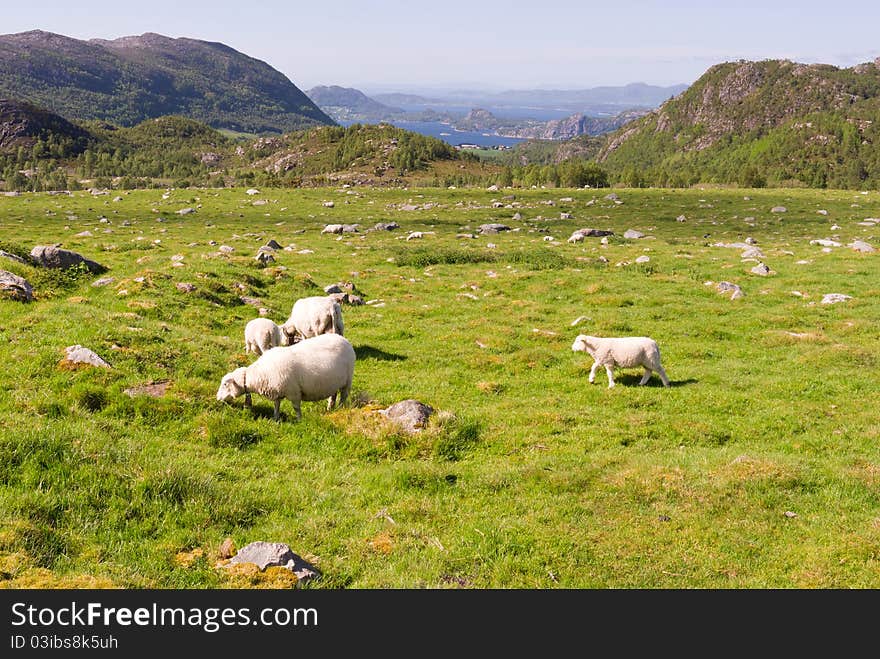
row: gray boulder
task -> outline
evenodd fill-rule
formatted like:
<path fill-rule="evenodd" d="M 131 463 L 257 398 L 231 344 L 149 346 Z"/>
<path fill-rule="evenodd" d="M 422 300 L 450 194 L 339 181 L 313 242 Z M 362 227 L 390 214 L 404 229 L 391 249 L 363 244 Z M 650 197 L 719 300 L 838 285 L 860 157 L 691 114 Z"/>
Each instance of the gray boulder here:
<path fill-rule="evenodd" d="M 0 294 L 1 294 L 14 300 L 28 302 L 33 301 L 33 289 L 29 282 L 23 278 L 8 271 L 0 270 Z"/>
<path fill-rule="evenodd" d="M 19 256 L 2 250 L 0 250 L 0 256 L 17 262 L 21 264 L 29 264 L 26 260 Z"/>
<path fill-rule="evenodd" d="M 78 344 L 65 348 L 65 361 L 74 364 L 82 364 L 105 368 L 111 368 L 111 366 L 93 351 Z"/>
<path fill-rule="evenodd" d="M 303 581 L 320 575 L 319 570 L 292 551 L 287 544 L 256 541 L 241 548 L 229 561 L 225 567 L 243 563 L 254 563 L 262 570 L 273 566 L 286 568 L 294 572 L 299 580 Z"/>
<path fill-rule="evenodd" d="M 107 271 L 106 267 L 96 262 L 84 257 L 79 253 L 49 245 L 38 245 L 33 248 L 30 253 L 31 258 L 36 265 L 49 268 L 68 268 L 82 263 L 94 274 L 99 274 Z"/>
<path fill-rule="evenodd" d="M 496 234 L 505 231 L 509 231 L 512 229 L 508 226 L 500 223 L 487 223 L 489 224 L 484 224 L 479 227 L 478 232 L 484 234 Z"/>
<path fill-rule="evenodd" d="M 379 411 L 380 413 L 403 429 L 409 432 L 416 432 L 423 428 L 427 423 L 430 416 L 434 411 L 432 407 L 414 399 L 407 399 L 396 403 L 387 408 Z"/>
<path fill-rule="evenodd" d="M 400 225 L 396 222 L 382 222 L 374 224 L 374 230 L 385 231 L 392 231 L 400 228 Z"/>
<path fill-rule="evenodd" d="M 626 239 L 631 239 L 629 240 L 644 238 L 645 234 L 639 231 L 633 229 L 629 229 L 622 235 Z"/>

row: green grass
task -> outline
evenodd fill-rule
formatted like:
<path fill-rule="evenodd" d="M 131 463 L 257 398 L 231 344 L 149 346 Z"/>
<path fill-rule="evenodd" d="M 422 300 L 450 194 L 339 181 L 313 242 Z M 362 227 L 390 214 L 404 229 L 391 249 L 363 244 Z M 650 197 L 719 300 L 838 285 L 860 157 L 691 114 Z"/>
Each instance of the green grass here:
<path fill-rule="evenodd" d="M 605 190 L 262 189 L 260 207 L 242 190 L 131 191 L 118 202 L 88 194 L 0 196 L 0 249 L 25 254 L 35 244 L 59 243 L 109 267 L 110 284 L 96 288 L 89 273 L 50 273 L 0 257 L 0 266 L 32 281 L 37 299 L 27 304 L 0 299 L 0 585 L 36 587 L 221 588 L 231 583 L 215 565 L 222 540 L 283 542 L 318 565 L 323 575 L 307 588 L 875 588 L 880 586 L 880 507 L 876 370 L 880 362 L 880 256 L 838 247 L 826 253 L 808 241 L 837 235 L 844 245 L 857 237 L 879 245 L 878 229 L 856 223 L 880 215 L 880 192 L 798 190 L 617 190 L 623 205 L 604 200 Z M 258 311 L 239 297 L 255 297 L 277 323 L 285 320 L 295 300 L 337 282 L 352 282 L 370 304 L 343 307 L 346 334 L 358 353 L 352 398 L 346 407 L 327 414 L 322 403 L 305 403 L 299 423 L 286 401 L 281 424 L 272 421 L 272 403 L 254 395 L 254 410 L 214 400 L 221 375 L 252 360 L 244 353 L 243 327 Z M 673 386 L 638 386 L 639 370 L 617 372 L 618 387 L 587 383 L 590 358 L 569 348 L 576 334 L 653 336 Z M 412 436 L 384 425 L 376 410 L 408 397 L 421 400 L 438 411 L 428 428 Z M 89 346 L 112 365 L 112 370 L 60 368 L 65 345 Z M 712 246 L 753 237 L 775 275 L 756 277 L 737 249 Z M 290 248 L 264 269 L 252 257 L 271 238 Z M 128 396 L 126 388 L 170 379 L 164 397 Z M 487 222 L 503 222 L 517 231 L 461 239 Z M 614 236 L 566 242 L 582 226 L 613 230 Z M 706 282 L 738 283 L 746 296 L 733 302 Z M 359 223 L 360 234 L 320 234 L 329 223 Z M 852 295 L 847 303 L 821 305 L 824 293 Z M 390 219 L 402 225 L 399 231 L 364 231 Z M 189 563 L 175 558 L 198 547 L 206 558 Z M 651 237 L 623 240 L 630 227 Z M 411 230 L 425 232 L 421 240 L 403 240 Z M 176 289 L 184 281 L 197 286 L 190 294 Z M 428 210 L 397 211 L 407 202 Z"/>

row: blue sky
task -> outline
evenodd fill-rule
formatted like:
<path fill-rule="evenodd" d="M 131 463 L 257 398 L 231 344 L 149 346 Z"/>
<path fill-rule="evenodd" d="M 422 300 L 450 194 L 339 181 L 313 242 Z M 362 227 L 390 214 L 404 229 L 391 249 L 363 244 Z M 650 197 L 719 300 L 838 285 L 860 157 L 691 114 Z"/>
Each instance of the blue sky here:
<path fill-rule="evenodd" d="M 277 1 L 253 2 L 153 0 L 143 3 L 97 0 L 60 1 L 31 0 L 4 7 L 0 34 L 41 29 L 77 38 L 111 38 L 148 32 L 222 42 L 279 69 L 303 90 L 322 83 L 352 86 L 368 91 L 466 89 L 582 88 L 640 82 L 662 85 L 694 82 L 710 65 L 727 60 L 786 58 L 801 62 L 849 66 L 880 57 L 880 1 L 747 0 L 726 4 L 680 0 L 533 1 L 506 0 L 428 2 Z"/>

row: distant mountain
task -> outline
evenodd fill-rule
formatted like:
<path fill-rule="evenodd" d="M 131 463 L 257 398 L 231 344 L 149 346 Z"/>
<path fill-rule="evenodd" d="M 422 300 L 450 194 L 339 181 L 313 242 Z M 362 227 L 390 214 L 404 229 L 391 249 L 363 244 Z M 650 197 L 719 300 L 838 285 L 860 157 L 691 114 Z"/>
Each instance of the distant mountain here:
<path fill-rule="evenodd" d="M 551 140 L 564 140 L 583 135 L 598 135 L 612 131 L 630 121 L 646 114 L 648 110 L 628 110 L 610 117 L 589 117 L 583 114 L 575 114 L 565 118 L 543 122 L 532 120 L 514 120 L 500 119 L 486 109 L 474 108 L 462 119 L 453 121 L 452 126 L 458 130 L 479 132 L 492 131 L 498 136 L 532 139 Z"/>
<path fill-rule="evenodd" d="M 0 95 L 29 101 L 68 118 L 76 120 L 101 120 L 128 127 L 152 117 L 181 114 L 214 127 L 254 133 L 281 132 L 334 122 L 285 76 L 264 62 L 247 56 L 223 44 L 184 38 L 171 38 L 151 33 L 112 40 L 80 40 L 38 30 L 15 34 L 0 35 Z"/>
<path fill-rule="evenodd" d="M 392 116 L 405 113 L 402 109 L 385 105 L 367 96 L 358 89 L 336 86 L 316 86 L 305 93 L 315 104 L 336 121 L 358 121 L 376 123 L 387 119 Z"/>
<path fill-rule="evenodd" d="M 10 151 L 21 147 L 30 148 L 39 140 L 51 140 L 57 143 L 64 141 L 74 150 L 82 150 L 91 136 L 85 129 L 68 121 L 62 117 L 26 102 L 0 98 L 0 152 Z"/>
<path fill-rule="evenodd" d="M 714 181 L 777 185 L 792 181 L 815 187 L 848 187 L 880 183 L 880 58 L 872 62 L 844 69 L 822 64 L 805 64 L 782 60 L 724 62 L 712 67 L 689 88 L 641 119 L 628 123 L 609 135 L 596 160 L 614 171 L 630 170 L 658 185 Z"/>

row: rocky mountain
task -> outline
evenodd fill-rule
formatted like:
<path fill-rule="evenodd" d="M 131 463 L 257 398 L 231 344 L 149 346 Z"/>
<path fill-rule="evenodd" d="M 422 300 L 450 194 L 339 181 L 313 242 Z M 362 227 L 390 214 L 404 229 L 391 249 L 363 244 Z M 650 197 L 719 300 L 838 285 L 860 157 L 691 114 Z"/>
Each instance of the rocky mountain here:
<path fill-rule="evenodd" d="M 628 110 L 609 117 L 592 117 L 578 113 L 565 118 L 543 122 L 535 120 L 518 120 L 502 119 L 485 109 L 474 108 L 463 118 L 452 122 L 453 127 L 459 130 L 480 132 L 491 131 L 495 134 L 506 137 L 546 140 L 566 140 L 582 135 L 598 135 L 612 131 L 629 122 L 646 114 L 648 110 Z"/>
<path fill-rule="evenodd" d="M 816 186 L 835 185 L 845 187 L 880 176 L 880 156 L 877 149 L 880 120 L 880 59 L 850 68 L 779 60 L 726 62 L 712 67 L 685 91 L 643 117 L 625 125 L 610 135 L 596 158 L 611 169 L 636 168 L 659 180 L 683 176 L 688 179 L 731 181 L 745 171 L 753 173 L 753 182 L 783 183 L 789 179 Z"/>
<path fill-rule="evenodd" d="M 63 141 L 70 143 L 75 148 L 83 149 L 90 135 L 84 128 L 68 121 L 60 116 L 44 110 L 32 104 L 16 100 L 0 98 L 0 152 L 14 150 L 20 147 L 31 148 L 39 140 L 50 140 L 56 143 Z"/>
<path fill-rule="evenodd" d="M 112 40 L 80 40 L 38 30 L 0 36 L 0 95 L 29 101 L 72 120 L 101 120 L 128 127 L 149 118 L 175 114 L 198 120 L 213 127 L 253 133 L 282 132 L 334 122 L 285 76 L 264 62 L 245 55 L 223 44 L 184 38 L 171 38 L 151 33 Z"/>
<path fill-rule="evenodd" d="M 305 93 L 315 104 L 336 121 L 355 121 L 376 123 L 404 113 L 402 109 L 385 105 L 369 97 L 357 89 L 338 86 L 315 86 Z"/>

